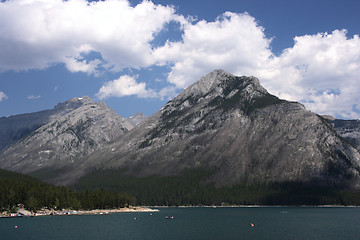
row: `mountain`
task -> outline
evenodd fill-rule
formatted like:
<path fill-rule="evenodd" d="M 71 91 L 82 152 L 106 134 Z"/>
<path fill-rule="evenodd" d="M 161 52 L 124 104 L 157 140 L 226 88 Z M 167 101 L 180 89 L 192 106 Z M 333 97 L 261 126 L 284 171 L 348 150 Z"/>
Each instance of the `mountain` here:
<path fill-rule="evenodd" d="M 360 120 L 344 120 L 332 118 L 327 118 L 328 122 L 330 122 L 333 126 L 339 135 L 348 141 L 360 152 Z"/>
<path fill-rule="evenodd" d="M 38 112 L 7 117 L 0 117 L 0 151 L 22 139 L 30 134 L 35 130 L 43 125 L 53 121 L 66 114 L 80 107 L 84 104 L 89 100 L 86 96 L 83 98 L 74 98 L 67 101 L 63 103 L 57 104 L 54 108 L 50 110 L 46 110 Z"/>
<path fill-rule="evenodd" d="M 0 166 L 5 169 L 23 173 L 32 173 L 37 176 L 43 172 L 52 172 L 65 166 L 71 166 L 75 162 L 95 151 L 103 147 L 104 143 L 112 140 L 133 128 L 131 124 L 106 106 L 104 102 L 97 103 L 93 102 L 91 98 L 85 96 L 81 98 L 74 98 L 64 103 L 59 104 L 52 110 L 26 115 L 27 119 L 32 123 L 44 123 L 42 126 L 33 131 L 26 137 L 7 148 L 1 153 Z M 24 117 L 15 116 L 18 122 L 13 129 L 20 129 L 19 126 L 27 123 L 20 120 Z"/>
<path fill-rule="evenodd" d="M 144 121 L 145 121 L 147 117 L 142 113 L 135 113 L 135 114 L 126 119 L 129 123 L 133 125 L 134 127 L 138 125 Z"/>
<path fill-rule="evenodd" d="M 101 186 L 101 181 L 106 182 L 112 173 L 114 178 L 133 177 L 136 181 L 154 176 L 160 179 L 158 185 L 162 186 L 169 177 L 180 177 L 189 171 L 199 170 L 206 173 L 200 181 L 201 184 L 212 184 L 217 188 L 259 184 L 263 185 L 279 183 L 301 183 L 307 185 L 321 186 L 340 189 L 359 189 L 360 153 L 336 133 L 333 127 L 322 117 L 307 110 L 299 103 L 282 100 L 268 93 L 260 84 L 256 77 L 238 77 L 221 70 L 214 70 L 186 89 L 152 116 L 146 119 L 143 123 L 86 157 L 86 160 L 77 161 L 71 168 L 66 168 L 50 181 L 60 184 L 74 184 L 88 181 L 96 182 L 97 186 Z M 117 180 L 114 184 L 121 185 L 123 180 Z"/>
<path fill-rule="evenodd" d="M 358 191 L 360 187 L 360 153 L 349 140 L 343 138 L 325 118 L 309 111 L 301 104 L 280 99 L 267 92 L 256 77 L 235 76 L 222 70 L 215 70 L 191 85 L 157 112 L 140 123 L 130 122 L 117 115 L 103 103 L 95 103 L 90 99 L 77 108 L 40 127 L 25 138 L 3 151 L 0 156 L 0 164 L 1 168 L 29 174 L 55 184 L 71 186 L 78 189 L 101 188 L 122 191 L 136 197 L 138 204 L 220 204 L 224 202 L 239 204 L 360 204 L 360 196 L 352 194 L 345 195 L 344 191 Z M 131 117 L 135 119 L 144 119 L 141 115 Z"/>

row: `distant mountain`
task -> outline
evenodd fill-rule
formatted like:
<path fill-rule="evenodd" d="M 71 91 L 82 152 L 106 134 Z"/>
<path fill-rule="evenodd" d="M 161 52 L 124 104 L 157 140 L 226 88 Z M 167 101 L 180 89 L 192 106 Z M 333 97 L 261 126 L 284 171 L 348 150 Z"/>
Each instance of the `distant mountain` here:
<path fill-rule="evenodd" d="M 8 117 L 0 117 L 0 152 L 7 147 L 27 136 L 35 130 L 43 125 L 53 121 L 66 114 L 78 108 L 84 104 L 88 100 L 86 97 L 82 99 L 75 98 L 59 104 L 52 109 L 33 113 L 17 115 Z"/>
<path fill-rule="evenodd" d="M 326 118 L 333 126 L 340 136 L 346 139 L 347 140 L 360 152 L 360 120 L 344 120 L 332 118 Z"/>
<path fill-rule="evenodd" d="M 209 173 L 201 180 L 202 184 L 212 184 L 216 187 L 228 187 L 241 185 L 285 183 L 292 182 L 335 188 L 359 188 L 360 153 L 336 133 L 331 125 L 321 117 L 307 110 L 299 103 L 282 100 L 268 93 L 255 77 L 238 77 L 221 70 L 215 70 L 202 78 L 165 105 L 162 109 L 135 128 L 85 158 L 86 160 L 77 161 L 72 168 L 65 169 L 51 180 L 59 184 L 73 184 L 90 176 L 102 176 L 91 180 L 99 186 L 110 174 L 100 174 L 109 171 L 116 172 L 117 176 L 132 176 L 139 179 L 143 179 L 153 176 L 163 177 L 180 176 L 186 171 L 199 170 Z M 114 183 L 120 185 L 121 181 Z"/>
<path fill-rule="evenodd" d="M 74 98 L 58 105 L 52 110 L 26 115 L 26 119 L 35 126 L 35 123 L 43 123 L 42 126 L 33 131 L 29 131 L 29 135 L 9 147 L 2 152 L 0 156 L 0 166 L 2 168 L 23 173 L 40 172 L 50 170 L 50 172 L 54 171 L 65 166 L 69 166 L 98 149 L 102 148 L 105 143 L 113 140 L 124 133 L 132 129 L 133 125 L 128 122 L 109 108 L 108 108 L 104 102 L 97 103 L 93 102 L 91 98 L 85 96 L 81 98 Z M 26 125 L 26 121 L 20 121 L 25 117 L 19 116 L 12 117 L 17 120 L 15 127 L 9 123 L 9 128 L 18 129 L 22 126 Z"/>
<path fill-rule="evenodd" d="M 134 127 L 138 125 L 147 119 L 147 117 L 142 113 L 135 113 L 135 114 L 125 119 L 130 123 L 134 126 Z"/>

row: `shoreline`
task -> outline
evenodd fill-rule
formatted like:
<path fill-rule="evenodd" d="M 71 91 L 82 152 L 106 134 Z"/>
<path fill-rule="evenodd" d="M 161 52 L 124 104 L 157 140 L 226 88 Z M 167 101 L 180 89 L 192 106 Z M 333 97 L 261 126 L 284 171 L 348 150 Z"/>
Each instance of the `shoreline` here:
<path fill-rule="evenodd" d="M 159 210 L 155 208 L 149 207 L 125 207 L 127 208 L 109 209 L 103 209 L 83 210 L 79 210 L 65 209 L 59 210 L 47 209 L 43 209 L 36 212 L 31 212 L 24 209 L 19 209 L 17 213 L 0 213 L 0 218 L 26 217 L 50 216 L 70 216 L 93 215 L 109 215 L 113 213 L 124 213 L 147 212 L 159 212 Z"/>
<path fill-rule="evenodd" d="M 82 214 L 86 214 L 95 215 L 103 213 L 122 213 L 141 212 L 159 212 L 159 210 L 155 208 L 147 207 L 131 207 L 133 208 L 128 208 L 110 209 L 104 209 L 86 210 L 79 210 L 78 213 Z"/>
<path fill-rule="evenodd" d="M 218 205 L 220 206 L 214 205 L 208 206 L 204 205 L 194 206 L 189 206 L 183 205 L 181 206 L 146 206 L 130 207 L 114 209 L 104 209 L 82 210 L 77 210 L 65 209 L 61 210 L 45 209 L 38 211 L 36 213 L 21 209 L 16 213 L 0 213 L 0 218 L 28 217 L 47 216 L 65 216 L 98 215 L 109 215 L 115 213 L 140 213 L 142 212 L 147 213 L 160 212 L 159 208 L 215 208 L 213 209 L 220 208 L 297 208 L 295 207 L 304 208 L 359 208 L 360 206 L 352 205 L 346 206 L 348 205 L 228 205 L 230 206 Z"/>

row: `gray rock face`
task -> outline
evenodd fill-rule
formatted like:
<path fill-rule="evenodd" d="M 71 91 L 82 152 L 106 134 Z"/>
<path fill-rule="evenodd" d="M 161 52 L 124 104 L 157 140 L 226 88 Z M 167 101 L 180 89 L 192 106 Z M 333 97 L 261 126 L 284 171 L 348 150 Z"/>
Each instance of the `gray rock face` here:
<path fill-rule="evenodd" d="M 360 153 L 347 142 L 343 140 L 323 118 L 307 110 L 301 104 L 282 100 L 270 94 L 260 85 L 259 80 L 253 77 L 238 77 L 221 70 L 215 70 L 188 88 L 167 104 L 158 112 L 146 120 L 140 125 L 98 151 L 88 156 L 86 161 L 79 161 L 76 165 L 76 171 L 70 171 L 52 180 L 57 183 L 70 184 L 95 169 L 123 169 L 126 174 L 138 176 L 163 175 L 176 175 L 187 169 L 201 168 L 214 172 L 208 180 L 217 186 L 229 186 L 240 183 L 252 183 L 285 182 L 292 181 L 336 187 L 348 187 L 359 188 Z"/>
<path fill-rule="evenodd" d="M 77 161 L 102 147 L 104 143 L 112 140 L 133 128 L 133 126 L 106 106 L 105 102 L 97 103 L 93 102 L 88 96 L 81 98 L 74 98 L 64 103 L 59 104 L 51 111 L 57 113 L 48 115 L 48 122 L 29 134 L 30 135 L 3 151 L 0 158 L 0 166 L 5 169 L 24 173 L 28 173 L 38 171 L 42 169 L 56 169 L 64 167 L 70 167 Z"/>

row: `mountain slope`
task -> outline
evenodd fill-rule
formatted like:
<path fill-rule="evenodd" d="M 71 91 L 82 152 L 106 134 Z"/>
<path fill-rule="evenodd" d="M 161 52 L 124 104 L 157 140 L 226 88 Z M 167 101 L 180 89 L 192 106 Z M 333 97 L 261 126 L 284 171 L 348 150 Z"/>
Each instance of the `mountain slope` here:
<path fill-rule="evenodd" d="M 133 128 L 133 126 L 109 108 L 103 102 L 99 103 L 94 102 L 88 97 L 84 97 L 79 99 L 75 98 L 57 106 L 59 107 L 66 106 L 70 103 L 82 102 L 79 106 L 63 115 L 58 114 L 56 119 L 55 119 L 37 129 L 28 136 L 5 150 L 1 154 L 0 164 L 1 168 L 24 173 L 32 173 L 37 176 L 34 172 L 39 172 L 43 174 L 47 171 L 52 172 L 57 169 L 66 166 L 70 166 L 83 157 L 102 147 L 104 143 L 112 140 Z"/>
<path fill-rule="evenodd" d="M 218 187 L 225 186 L 229 187 L 239 184 L 264 184 L 280 182 L 298 182 L 313 185 L 341 188 L 359 188 L 360 153 L 337 135 L 333 128 L 321 117 L 305 109 L 301 104 L 281 100 L 267 92 L 255 77 L 238 77 L 221 70 L 216 70 L 202 78 L 164 106 L 161 110 L 132 130 L 86 158 L 86 162 L 80 160 L 76 165 L 76 170 L 68 169 L 52 181 L 62 184 L 75 183 L 79 178 L 92 172 L 118 169 L 121 174 L 141 178 L 151 176 L 176 176 L 187 170 L 202 169 L 211 173 L 202 183 L 212 183 Z"/>

